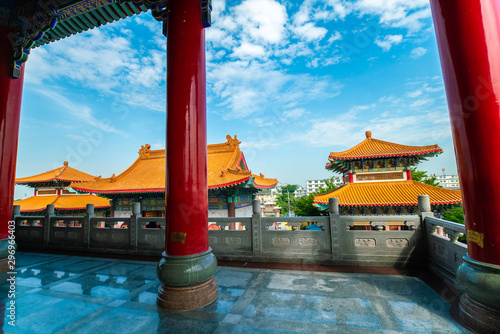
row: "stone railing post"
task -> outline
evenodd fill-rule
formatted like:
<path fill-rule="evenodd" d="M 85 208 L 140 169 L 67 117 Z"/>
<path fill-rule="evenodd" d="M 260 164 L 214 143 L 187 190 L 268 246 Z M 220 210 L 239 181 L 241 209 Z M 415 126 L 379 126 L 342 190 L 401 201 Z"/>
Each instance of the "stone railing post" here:
<path fill-rule="evenodd" d="M 51 221 L 50 223 L 51 218 L 55 216 L 55 209 L 53 204 L 49 204 L 46 208 L 46 213 L 43 224 L 44 234 L 43 242 L 44 246 L 48 246 L 50 240 Z"/>
<path fill-rule="evenodd" d="M 137 249 L 137 243 L 138 229 L 140 228 L 138 224 L 138 218 L 142 217 L 141 212 L 141 203 L 139 202 L 134 202 L 133 205 L 132 210 L 132 214 L 130 217 L 129 231 L 130 239 L 130 247 L 133 249 Z"/>
<path fill-rule="evenodd" d="M 418 215 L 420 216 L 421 220 L 421 226 L 422 230 L 425 227 L 429 233 L 435 233 L 437 228 L 438 227 L 431 226 L 427 227 L 425 224 L 425 218 L 430 217 L 434 217 L 434 215 L 431 209 L 431 205 L 430 203 L 429 196 L 427 195 L 418 195 Z"/>
<path fill-rule="evenodd" d="M 84 243 L 88 249 L 90 247 L 90 243 L 91 223 L 91 219 L 95 217 L 94 204 L 87 204 L 86 207 L 86 212 L 85 212 L 83 225 Z"/>
<path fill-rule="evenodd" d="M 340 223 L 339 204 L 337 198 L 329 198 L 329 213 L 330 229 L 330 233 L 332 252 L 332 256 L 333 260 L 338 260 L 342 259 L 342 256 L 340 244 Z"/>
<path fill-rule="evenodd" d="M 13 208 L 13 215 L 12 219 L 15 220 L 16 217 L 21 216 L 21 214 L 20 205 L 14 205 Z"/>
<path fill-rule="evenodd" d="M 261 216 L 261 205 L 259 199 L 252 200 L 252 221 L 251 225 L 252 231 L 252 240 L 253 256 L 260 256 L 262 253 L 262 229 L 265 229 L 265 226 L 263 226 Z"/>

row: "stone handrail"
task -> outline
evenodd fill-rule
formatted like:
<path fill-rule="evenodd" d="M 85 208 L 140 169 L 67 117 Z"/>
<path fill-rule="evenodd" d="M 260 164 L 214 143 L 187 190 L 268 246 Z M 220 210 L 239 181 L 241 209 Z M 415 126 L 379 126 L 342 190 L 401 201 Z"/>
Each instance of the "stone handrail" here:
<path fill-rule="evenodd" d="M 458 288 L 455 278 L 457 270 L 462 262 L 463 256 L 467 254 L 467 245 L 457 240 L 466 233 L 465 226 L 460 224 L 432 217 L 425 217 L 424 222 L 426 227 L 425 231 L 426 241 L 426 255 L 429 261 L 428 265 L 432 271 L 450 281 Z"/>
<path fill-rule="evenodd" d="M 253 212 L 251 217 L 208 217 L 209 224 L 216 224 L 221 230 L 209 230 L 209 243 L 218 259 L 250 261 L 298 262 L 336 264 L 341 265 L 380 265 L 384 266 L 423 263 L 426 249 L 429 257 L 429 242 L 436 244 L 445 241 L 450 244 L 458 244 L 442 236 L 438 236 L 424 232 L 423 220 L 427 226 L 442 226 L 454 236 L 461 229 L 452 223 L 434 219 L 432 212 L 420 210 L 419 215 L 379 216 L 339 216 L 338 199 L 331 199 L 329 205 L 329 216 L 303 217 L 261 217 L 259 200 L 253 201 Z M 21 249 L 59 249 L 101 253 L 148 255 L 160 255 L 165 246 L 165 218 L 157 217 L 141 217 L 140 203 L 134 203 L 132 215 L 128 217 L 117 217 L 109 218 L 95 217 L 93 205 L 88 205 L 84 217 L 59 217 L 54 215 L 53 207 L 48 206 L 46 215 L 39 217 L 20 216 L 18 209 L 14 210 L 16 225 L 16 238 Z M 54 226 L 55 221 L 71 222 L 77 220 L 82 228 L 72 228 L 69 223 L 64 226 Z M 316 223 L 321 230 L 300 230 L 302 223 Z M 292 230 L 276 230 L 268 228 L 275 223 L 286 223 Z M 358 222 L 368 223 L 372 226 L 367 230 L 351 229 Z M 239 222 L 243 228 L 239 230 L 227 230 L 231 222 Z M 25 226 L 20 222 L 41 220 L 42 224 L 35 226 Z M 401 226 L 401 230 L 388 230 L 386 227 L 392 225 Z M 104 222 L 109 228 L 98 228 L 98 222 Z M 117 222 L 122 222 L 127 228 L 113 226 Z M 439 259 L 433 259 L 433 263 L 441 265 Z"/>

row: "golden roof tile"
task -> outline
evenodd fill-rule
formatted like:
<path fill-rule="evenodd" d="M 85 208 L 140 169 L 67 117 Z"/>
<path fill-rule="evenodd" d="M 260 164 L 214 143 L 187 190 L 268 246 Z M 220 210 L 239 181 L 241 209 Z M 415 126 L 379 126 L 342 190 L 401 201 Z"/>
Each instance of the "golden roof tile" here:
<path fill-rule="evenodd" d="M 63 166 L 53 170 L 36 175 L 28 177 L 20 178 L 15 179 L 16 184 L 22 184 L 37 183 L 55 181 L 62 181 L 77 182 L 90 181 L 94 179 L 95 177 L 68 166 L 68 162 L 66 160 Z"/>
<path fill-rule="evenodd" d="M 45 210 L 48 204 L 54 204 L 54 208 L 57 210 L 74 210 L 85 209 L 87 204 L 94 204 L 94 208 L 106 208 L 110 207 L 110 199 L 102 198 L 94 195 L 84 194 L 79 195 L 75 194 L 76 195 L 61 195 L 39 196 L 34 196 L 14 202 L 13 205 L 21 205 L 21 212 L 36 212 Z"/>
<path fill-rule="evenodd" d="M 150 192 L 165 192 L 165 150 L 150 150 L 150 145 L 144 145 L 139 151 L 139 158 L 126 170 L 117 176 L 109 178 L 96 178 L 92 181 L 70 185 L 74 190 L 99 194 Z M 222 188 L 249 181 L 253 176 L 246 163 L 243 153 L 239 147 L 240 142 L 235 135 L 233 139 L 229 134 L 225 143 L 209 145 L 207 147 L 208 165 L 208 189 Z M 254 185 L 258 188 L 267 188 L 276 185 L 278 181 L 275 179 L 265 179 L 260 177 L 255 179 Z"/>
<path fill-rule="evenodd" d="M 350 149 L 340 152 L 331 152 L 328 160 L 351 160 L 371 158 L 393 157 L 400 156 L 425 155 L 438 154 L 442 153 L 442 149 L 438 145 L 418 146 L 413 146 L 403 145 L 375 139 L 371 137 L 371 131 L 366 131 L 366 139 Z"/>
<path fill-rule="evenodd" d="M 339 206 L 385 206 L 408 205 L 418 205 L 418 195 L 429 195 L 431 204 L 450 204 L 461 203 L 462 200 L 460 191 L 440 188 L 432 186 L 412 180 L 405 181 L 362 182 L 350 183 L 342 186 L 332 191 L 314 196 L 314 204 L 328 204 L 329 198 L 338 198 Z"/>

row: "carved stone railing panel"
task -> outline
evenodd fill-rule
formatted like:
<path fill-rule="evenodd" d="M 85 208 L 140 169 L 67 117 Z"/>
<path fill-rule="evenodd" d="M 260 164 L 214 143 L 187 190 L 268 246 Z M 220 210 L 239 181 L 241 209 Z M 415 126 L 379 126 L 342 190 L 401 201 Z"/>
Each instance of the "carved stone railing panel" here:
<path fill-rule="evenodd" d="M 90 248 L 112 248 L 120 250 L 134 248 L 130 245 L 135 243 L 135 239 L 133 243 L 131 241 L 132 228 L 136 228 L 136 224 L 134 221 L 134 226 L 131 226 L 131 218 L 122 218 L 115 217 L 111 218 L 90 218 Z"/>
<path fill-rule="evenodd" d="M 160 253 L 164 251 L 165 245 L 165 218 L 161 217 L 138 217 L 137 220 L 137 250 L 145 250 L 156 251 Z"/>
<path fill-rule="evenodd" d="M 456 271 L 462 262 L 463 256 L 467 254 L 467 245 L 457 240 L 465 234 L 465 226 L 460 224 L 432 217 L 425 217 L 426 233 L 426 243 L 427 257 L 430 262 L 431 268 L 439 274 L 443 275 L 449 278 L 453 281 L 455 280 Z M 441 230 L 443 234 L 438 234 Z"/>
<path fill-rule="evenodd" d="M 79 247 L 85 246 L 84 237 L 84 231 L 83 227 L 84 223 L 84 217 L 72 217 L 50 216 L 49 219 L 49 240 L 48 244 L 57 248 L 64 247 L 68 245 Z"/>
<path fill-rule="evenodd" d="M 23 217 L 19 216 L 15 218 L 15 235 L 17 244 L 21 239 L 28 247 L 26 248 L 38 248 L 43 245 L 44 239 L 44 216 L 39 216 Z"/>

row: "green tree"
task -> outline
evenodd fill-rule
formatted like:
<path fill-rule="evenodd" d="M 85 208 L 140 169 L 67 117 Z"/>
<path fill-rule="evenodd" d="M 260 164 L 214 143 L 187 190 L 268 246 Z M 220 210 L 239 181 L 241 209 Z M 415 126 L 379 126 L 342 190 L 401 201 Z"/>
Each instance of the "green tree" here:
<path fill-rule="evenodd" d="M 336 189 L 337 187 L 334 183 L 334 177 L 329 178 L 331 179 L 325 179 L 324 181 L 326 186 L 324 187 L 319 187 L 319 189 L 313 194 L 319 194 L 331 191 Z"/>
<path fill-rule="evenodd" d="M 313 205 L 314 198 L 314 194 L 310 194 L 310 195 L 300 198 L 295 201 L 295 208 L 294 212 L 299 216 L 317 216 L 322 215 L 322 214 L 321 210 L 317 207 Z"/>
<path fill-rule="evenodd" d="M 299 216 L 316 216 L 328 214 L 328 211 L 326 212 L 321 211 L 318 207 L 314 206 L 313 202 L 314 200 L 314 194 L 319 194 L 328 192 L 336 189 L 338 187 L 334 183 L 334 176 L 329 179 L 324 179 L 325 187 L 321 187 L 315 192 L 307 196 L 300 198 L 295 201 L 295 208 L 294 212 Z"/>
<path fill-rule="evenodd" d="M 411 168 L 411 172 L 412 180 L 426 184 L 437 187 L 442 188 L 442 187 L 437 181 L 437 177 L 435 176 L 429 176 L 426 171 L 417 170 L 417 169 L 418 168 L 415 167 Z"/>
<path fill-rule="evenodd" d="M 450 209 L 449 209 L 443 213 L 443 219 L 446 220 L 462 224 L 464 224 L 464 218 L 463 207 L 461 206 L 457 206 Z"/>
<path fill-rule="evenodd" d="M 296 200 L 293 194 L 294 193 L 290 193 L 290 197 L 288 197 L 289 192 L 285 192 L 283 193 L 278 195 L 276 201 L 276 205 L 281 207 L 280 212 L 282 217 L 283 216 L 288 216 L 289 212 L 295 210 L 295 202 Z M 290 207 L 288 203 L 289 203 L 290 201 Z"/>
<path fill-rule="evenodd" d="M 290 184 L 290 185 L 283 186 L 281 189 L 282 194 L 286 194 L 289 190 L 290 194 L 293 194 L 296 189 L 297 189 L 298 185 L 294 185 Z"/>

